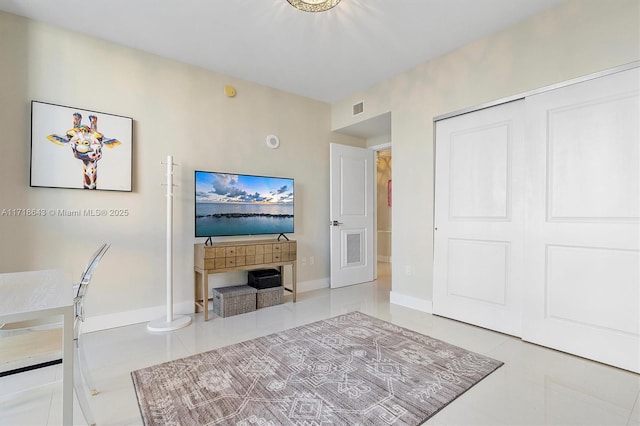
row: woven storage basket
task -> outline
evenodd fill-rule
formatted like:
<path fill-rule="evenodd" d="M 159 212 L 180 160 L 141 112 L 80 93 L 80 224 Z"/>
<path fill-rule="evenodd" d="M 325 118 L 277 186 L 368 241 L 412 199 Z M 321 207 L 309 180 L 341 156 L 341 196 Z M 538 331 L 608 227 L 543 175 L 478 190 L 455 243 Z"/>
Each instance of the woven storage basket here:
<path fill-rule="evenodd" d="M 256 310 L 256 289 L 245 285 L 239 285 L 212 289 L 213 295 L 213 311 L 218 315 L 222 317 L 227 317 L 244 313 L 251 312 Z"/>
<path fill-rule="evenodd" d="M 277 287 L 268 288 L 264 289 L 258 289 L 256 296 L 256 303 L 258 309 L 276 305 L 283 303 L 283 298 L 284 286 L 279 286 Z"/>

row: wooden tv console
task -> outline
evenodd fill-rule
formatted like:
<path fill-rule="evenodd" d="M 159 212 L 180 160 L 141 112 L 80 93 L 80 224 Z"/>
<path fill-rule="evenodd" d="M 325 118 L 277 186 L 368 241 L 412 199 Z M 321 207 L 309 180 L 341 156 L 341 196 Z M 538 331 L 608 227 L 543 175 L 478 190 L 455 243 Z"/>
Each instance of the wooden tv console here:
<path fill-rule="evenodd" d="M 286 241 L 270 240 L 251 240 L 213 243 L 212 245 L 206 245 L 202 243 L 194 245 L 194 281 L 195 313 L 204 311 L 204 320 L 208 321 L 208 299 L 209 293 L 208 274 L 276 267 L 280 269 L 283 283 L 284 283 L 285 266 L 292 265 L 292 284 L 293 302 L 296 302 L 297 279 L 296 274 L 296 259 L 297 245 L 295 240 Z"/>

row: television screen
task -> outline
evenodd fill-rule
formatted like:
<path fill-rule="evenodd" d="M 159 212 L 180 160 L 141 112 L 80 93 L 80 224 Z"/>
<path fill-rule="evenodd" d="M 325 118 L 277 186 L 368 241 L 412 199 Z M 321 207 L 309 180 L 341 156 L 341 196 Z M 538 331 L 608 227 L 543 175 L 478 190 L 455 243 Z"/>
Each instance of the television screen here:
<path fill-rule="evenodd" d="M 195 171 L 195 237 L 202 237 L 294 233 L 294 179 L 286 178 L 202 171 Z"/>

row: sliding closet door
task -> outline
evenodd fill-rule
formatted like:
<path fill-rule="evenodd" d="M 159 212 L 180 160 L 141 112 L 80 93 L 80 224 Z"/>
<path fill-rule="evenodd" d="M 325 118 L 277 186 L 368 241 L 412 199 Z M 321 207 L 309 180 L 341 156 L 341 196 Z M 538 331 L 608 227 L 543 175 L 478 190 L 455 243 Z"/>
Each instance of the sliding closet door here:
<path fill-rule="evenodd" d="M 527 159 L 527 180 L 526 231 L 523 312 L 523 339 L 637 372 L 640 371 L 639 335 L 640 275 L 639 228 L 640 208 L 639 107 L 638 84 L 640 77 L 638 70 L 634 69 L 526 98 L 527 140 L 525 155 Z"/>
<path fill-rule="evenodd" d="M 436 122 L 436 153 L 433 311 L 437 314 L 517 336 L 521 335 L 521 315 L 523 187 L 522 173 L 523 161 L 523 100 Z"/>

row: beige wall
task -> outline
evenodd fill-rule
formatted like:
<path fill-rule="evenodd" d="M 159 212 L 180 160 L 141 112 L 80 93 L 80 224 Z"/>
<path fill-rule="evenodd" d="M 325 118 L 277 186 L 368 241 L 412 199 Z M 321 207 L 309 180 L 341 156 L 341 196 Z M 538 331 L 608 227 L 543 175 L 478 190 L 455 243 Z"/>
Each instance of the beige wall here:
<path fill-rule="evenodd" d="M 636 0 L 572 0 L 561 6 L 495 34 L 486 37 L 341 101 L 332 106 L 332 129 L 338 129 L 355 123 L 350 111 L 353 103 L 364 100 L 366 113 L 361 120 L 392 111 L 393 169 L 393 281 L 392 300 L 422 309 L 430 309 L 432 293 L 433 231 L 433 118 L 449 112 L 495 100 L 627 63 L 640 59 L 640 3 Z"/>
<path fill-rule="evenodd" d="M 0 210 L 20 208 L 127 208 L 131 214 L 127 218 L 0 217 L 0 271 L 60 267 L 77 278 L 90 254 L 101 241 L 111 241 L 112 249 L 103 261 L 86 305 L 90 314 L 100 316 L 140 311 L 139 319 L 152 314 L 150 308 L 163 306 L 165 289 L 165 221 L 164 168 L 160 163 L 171 153 L 180 165 L 176 170 L 175 231 L 175 302 L 188 307 L 192 297 L 193 169 L 199 169 L 286 176 L 296 178 L 296 237 L 301 256 L 315 256 L 316 264 L 298 268 L 300 281 L 311 286 L 326 284 L 329 275 L 328 214 L 328 143 L 334 142 L 365 146 L 365 141 L 330 132 L 354 123 L 350 105 L 364 99 L 366 108 L 361 120 L 391 111 L 394 165 L 393 232 L 393 294 L 420 308 L 429 303 L 432 291 L 433 117 L 640 59 L 640 13 L 638 0 L 572 0 L 561 7 L 480 40 L 352 96 L 332 106 L 70 32 L 0 12 L 0 120 L 2 153 L 0 157 Z M 29 101 L 33 99 L 134 117 L 134 192 L 128 193 L 40 188 L 29 188 Z M 263 139 L 272 132 L 280 137 L 281 148 L 268 151 Z M 225 98 L 222 88 L 229 83 L 237 87 L 237 98 Z M 135 315 L 123 315 L 123 323 Z"/>
<path fill-rule="evenodd" d="M 175 171 L 176 194 L 174 208 L 175 302 L 185 309 L 192 309 L 194 224 L 193 169 L 294 177 L 296 189 L 296 237 L 300 256 L 315 256 L 316 263 L 298 267 L 298 278 L 303 288 L 327 285 L 329 273 L 328 212 L 329 142 L 366 146 L 364 140 L 331 133 L 330 105 L 265 87 L 0 12 L 0 120 L 2 152 L 0 156 L 0 209 L 34 208 L 55 209 L 116 208 L 129 210 L 128 217 L 24 217 L 0 216 L 0 272 L 59 267 L 77 279 L 90 255 L 101 242 L 108 241 L 113 244 L 96 275 L 87 302 L 89 316 L 120 315 L 118 321 L 126 322 L 162 313 L 165 300 L 165 187 L 165 166 L 161 164 L 170 153 L 179 165 Z M 127 116 L 134 118 L 133 175 L 133 193 L 29 187 L 30 103 L 31 99 Z M 267 149 L 265 139 L 268 134 L 278 135 L 282 145 L 276 150 Z M 236 98 L 225 98 L 223 89 L 229 83 L 237 88 Z"/>

